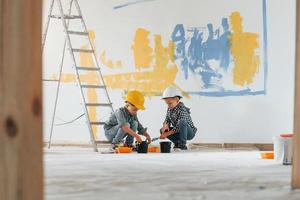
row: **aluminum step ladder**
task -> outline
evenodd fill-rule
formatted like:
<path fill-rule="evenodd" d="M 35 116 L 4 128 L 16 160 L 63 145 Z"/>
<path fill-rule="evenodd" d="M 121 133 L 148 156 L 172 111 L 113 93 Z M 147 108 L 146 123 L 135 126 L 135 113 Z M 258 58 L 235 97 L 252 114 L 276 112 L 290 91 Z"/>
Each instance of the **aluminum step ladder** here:
<path fill-rule="evenodd" d="M 76 74 L 76 80 L 80 90 L 81 99 L 84 105 L 84 115 L 86 119 L 87 124 L 90 135 L 91 142 L 95 151 L 98 152 L 97 143 L 106 143 L 101 141 L 96 141 L 93 131 L 92 126 L 104 125 L 104 122 L 98 121 L 91 121 L 88 111 L 88 107 L 103 107 L 110 108 L 111 112 L 113 111 L 112 103 L 108 93 L 98 61 L 97 62 L 95 51 L 90 38 L 79 4 L 77 0 L 69 0 L 69 5 L 68 14 L 64 13 L 62 1 L 67 1 L 65 0 L 52 0 L 50 6 L 49 12 L 42 40 L 42 52 L 44 49 L 48 30 L 51 19 L 56 19 L 61 20 L 65 36 L 62 59 L 61 59 L 59 71 L 59 77 L 56 81 L 58 82 L 57 86 L 54 109 L 51 124 L 51 128 L 48 146 L 49 149 L 51 146 L 51 141 L 53 133 L 54 124 L 61 82 L 62 69 L 63 67 L 65 52 L 66 47 L 67 47 L 71 57 L 73 67 Z M 84 91 L 91 88 L 101 90 L 103 90 L 106 97 L 106 102 L 87 102 L 87 100 Z M 83 71 L 93 71 L 97 73 L 97 77 L 100 84 L 96 85 L 83 84 L 79 73 Z M 86 53 L 91 54 L 95 66 L 79 66 L 75 59 L 78 53 Z M 75 48 L 72 44 L 71 35 L 74 35 L 88 39 L 88 49 Z M 83 30 L 69 30 L 69 24 L 71 20 L 79 20 L 80 25 Z M 56 5 L 59 10 L 57 15 L 53 14 L 54 5 Z M 71 14 L 73 6 L 78 14 Z"/>

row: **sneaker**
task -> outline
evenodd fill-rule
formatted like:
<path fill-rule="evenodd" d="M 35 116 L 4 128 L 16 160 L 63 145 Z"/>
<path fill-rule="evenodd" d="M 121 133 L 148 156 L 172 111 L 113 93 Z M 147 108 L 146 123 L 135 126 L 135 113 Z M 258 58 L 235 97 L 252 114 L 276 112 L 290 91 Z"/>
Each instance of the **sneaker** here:
<path fill-rule="evenodd" d="M 174 149 L 176 151 L 184 150 L 188 150 L 187 146 L 184 144 L 175 144 Z"/>
<path fill-rule="evenodd" d="M 184 144 L 185 145 L 181 145 L 178 147 L 182 150 L 188 150 L 187 146 Z"/>
<path fill-rule="evenodd" d="M 117 144 L 112 143 L 110 149 L 113 151 L 120 146 Z"/>
<path fill-rule="evenodd" d="M 174 147 L 172 148 L 179 148 L 179 144 L 178 143 L 174 143 Z"/>

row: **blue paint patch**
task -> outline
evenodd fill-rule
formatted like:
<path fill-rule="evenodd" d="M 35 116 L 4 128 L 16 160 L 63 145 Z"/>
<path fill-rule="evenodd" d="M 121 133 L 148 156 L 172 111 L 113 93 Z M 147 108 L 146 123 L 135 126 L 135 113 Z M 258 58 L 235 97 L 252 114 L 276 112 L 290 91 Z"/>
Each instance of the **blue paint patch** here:
<path fill-rule="evenodd" d="M 266 4 L 266 0 L 262 0 L 263 6 L 262 5 L 263 11 L 263 42 L 264 42 L 263 47 L 264 63 L 263 61 L 264 69 L 264 90 L 267 91 L 267 83 L 268 67 L 268 58 L 267 43 L 268 45 L 267 38 L 267 21 Z"/>
<path fill-rule="evenodd" d="M 188 92 L 188 94 L 193 95 L 197 95 L 211 97 L 220 97 L 237 96 L 251 96 L 264 95 L 267 93 L 263 90 L 259 91 L 252 91 L 249 89 L 244 89 L 246 90 L 237 91 L 227 90 L 229 91 L 215 92 Z"/>
<path fill-rule="evenodd" d="M 156 1 L 154 0 L 135 0 L 137 1 L 133 1 L 118 5 L 113 7 L 113 9 L 118 9 L 133 5 L 140 3 L 148 2 L 152 1 Z"/>
<path fill-rule="evenodd" d="M 194 74 L 200 75 L 204 84 L 204 88 L 209 88 L 220 87 L 211 82 L 212 78 L 222 78 L 221 74 L 215 70 L 210 67 L 209 61 L 212 60 L 218 61 L 220 63 L 220 67 L 227 71 L 230 63 L 230 47 L 229 38 L 230 34 L 228 20 L 227 18 L 222 18 L 222 27 L 224 33 L 220 34 L 220 29 L 214 30 L 212 23 L 207 24 L 208 36 L 205 42 L 203 38 L 204 33 L 202 29 L 196 28 L 194 27 L 187 30 L 193 34 L 191 38 L 187 40 L 187 38 L 183 24 L 177 24 L 174 29 L 171 38 L 175 45 L 175 53 L 174 51 L 175 59 L 181 63 L 180 67 L 184 73 L 185 80 L 189 78 L 189 71 Z"/>
<path fill-rule="evenodd" d="M 185 32 L 183 24 L 177 24 L 174 29 L 171 36 L 172 40 L 174 43 L 176 47 L 175 48 L 175 59 L 182 58 L 186 57 L 185 56 L 185 41 L 186 43 L 185 36 Z"/>
<path fill-rule="evenodd" d="M 175 60 L 179 65 L 183 73 L 186 80 L 189 79 L 189 73 L 200 76 L 203 86 L 203 91 L 195 92 L 188 92 L 189 94 L 193 94 L 203 96 L 219 97 L 232 96 L 266 95 L 267 77 L 268 73 L 267 50 L 267 23 L 266 4 L 266 0 L 262 0 L 263 31 L 263 41 L 262 50 L 264 74 L 264 90 L 253 91 L 249 88 L 235 91 L 231 90 L 228 90 L 222 86 L 222 81 L 223 75 L 219 72 L 221 72 L 225 75 L 231 76 L 229 68 L 231 64 L 230 40 L 231 32 L 227 17 L 222 18 L 219 28 L 218 26 L 216 29 L 212 23 L 208 23 L 205 28 L 193 27 L 185 28 L 183 24 L 177 24 L 174 29 L 171 35 L 171 38 L 175 45 L 174 54 Z M 212 91 L 210 92 L 204 91 L 208 89 Z M 210 66 L 212 62 L 214 66 Z M 204 38 L 205 34 L 207 38 Z"/>

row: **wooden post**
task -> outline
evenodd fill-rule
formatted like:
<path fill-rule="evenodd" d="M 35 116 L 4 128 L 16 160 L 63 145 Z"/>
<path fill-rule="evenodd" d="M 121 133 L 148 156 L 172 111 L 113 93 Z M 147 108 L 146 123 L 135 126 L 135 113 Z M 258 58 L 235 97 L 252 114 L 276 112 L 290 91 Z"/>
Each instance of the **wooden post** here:
<path fill-rule="evenodd" d="M 294 119 L 294 133 L 293 140 L 294 140 L 293 144 L 294 148 L 293 153 L 293 157 L 292 178 L 292 188 L 296 189 L 300 189 L 300 4 L 299 0 L 297 0 L 296 3 L 296 58 L 295 79 L 295 88 Z"/>
<path fill-rule="evenodd" d="M 42 123 L 42 93 L 41 74 L 42 70 L 41 55 L 41 36 L 42 0 L 0 0 L 0 200 L 43 200 L 43 170 Z"/>

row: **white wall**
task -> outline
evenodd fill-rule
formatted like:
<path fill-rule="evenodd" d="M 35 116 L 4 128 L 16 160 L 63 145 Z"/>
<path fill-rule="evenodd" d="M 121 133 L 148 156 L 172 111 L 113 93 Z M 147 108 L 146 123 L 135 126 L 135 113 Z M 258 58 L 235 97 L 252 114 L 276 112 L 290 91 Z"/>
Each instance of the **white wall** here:
<path fill-rule="evenodd" d="M 293 123 L 294 67 L 295 18 L 295 1 L 272 0 L 267 2 L 268 40 L 268 64 L 267 91 L 266 95 L 250 96 L 211 97 L 197 96 L 192 96 L 192 98 L 183 100 L 186 105 L 191 108 L 193 120 L 198 128 L 198 133 L 193 142 L 223 143 L 227 142 L 250 143 L 268 143 L 272 142 L 272 137 L 281 133 L 292 132 Z M 100 38 L 106 32 L 101 28 L 110 26 L 109 15 L 104 21 L 102 17 L 107 13 L 100 13 L 103 1 L 106 5 L 110 3 L 104 1 L 90 0 L 91 1 L 78 1 L 81 5 L 88 27 L 93 30 L 96 30 L 96 47 L 98 52 L 104 51 L 102 46 L 115 46 L 116 52 L 110 52 L 113 58 L 118 59 L 123 55 L 130 57 L 123 51 L 125 47 L 116 45 L 115 38 L 119 35 L 118 27 L 110 27 L 115 30 L 115 34 L 108 37 Z M 57 114 L 59 118 L 56 122 L 61 122 L 61 118 L 66 121 L 72 119 L 82 113 L 82 108 L 80 104 L 79 92 L 75 86 L 71 84 L 64 84 L 61 93 Z M 149 133 L 154 136 L 158 136 L 158 131 L 165 115 L 166 107 L 161 101 L 159 97 L 146 98 L 146 110 L 139 113 L 139 120 L 149 128 Z M 59 24 L 55 23 L 51 28 L 45 49 L 44 66 L 44 78 L 49 78 L 53 73 L 57 73 L 57 67 L 59 62 L 60 48 L 54 45 L 63 42 L 60 32 Z M 70 125 L 55 127 L 54 131 L 53 140 L 80 141 L 88 141 L 89 136 L 83 118 Z M 48 139 L 55 92 L 55 84 L 47 82 L 44 85 L 44 135 L 46 141 Z M 122 91 L 116 90 L 110 91 L 115 109 L 123 105 L 122 95 Z M 153 16 L 153 22 L 160 23 L 160 19 L 156 19 L 155 11 L 149 12 L 149 16 Z M 125 1 L 119 1 L 109 1 L 112 6 L 120 4 Z M 45 0 L 45 12 L 48 8 L 49 0 Z M 162 27 L 158 26 L 158 30 L 153 31 L 167 31 Z M 72 73 L 71 69 L 66 66 L 66 71 Z M 253 13 L 253 20 L 255 20 L 257 14 Z M 124 42 L 124 45 L 130 46 L 132 44 Z M 105 68 L 103 73 L 109 73 Z M 201 1 L 197 1 L 200 3 L 196 6 L 201 6 Z"/>

